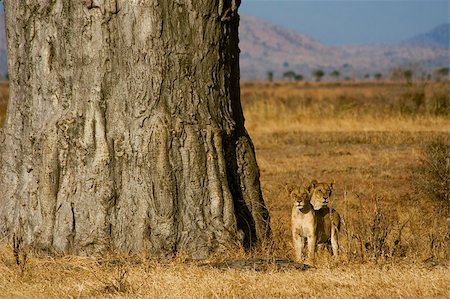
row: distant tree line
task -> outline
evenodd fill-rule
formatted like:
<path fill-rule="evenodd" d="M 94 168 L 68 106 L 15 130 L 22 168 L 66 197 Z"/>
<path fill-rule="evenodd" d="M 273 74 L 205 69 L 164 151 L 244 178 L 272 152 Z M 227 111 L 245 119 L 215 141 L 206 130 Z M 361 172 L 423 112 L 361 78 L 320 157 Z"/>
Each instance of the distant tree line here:
<path fill-rule="evenodd" d="M 399 67 L 393 68 L 385 74 L 378 72 L 371 74 L 367 73 L 362 76 L 355 77 L 350 75 L 342 76 L 342 72 L 337 69 L 333 69 L 327 73 L 325 70 L 319 68 L 311 70 L 310 78 L 318 82 L 322 81 L 326 77 L 334 81 L 347 80 L 354 80 L 359 78 L 365 80 L 376 80 L 378 81 L 384 78 L 397 81 L 403 80 L 410 83 L 414 80 L 433 80 L 440 81 L 449 79 L 449 67 L 443 67 L 437 68 L 431 73 L 427 73 L 423 71 L 420 71 L 420 67 L 413 66 L 411 67 Z M 308 80 L 304 75 L 293 70 L 290 69 L 283 72 L 281 78 L 288 81 L 297 81 Z M 274 71 L 268 71 L 265 78 L 269 81 L 273 81 L 275 77 Z M 286 62 L 283 64 L 284 68 L 288 68 L 289 64 Z"/>

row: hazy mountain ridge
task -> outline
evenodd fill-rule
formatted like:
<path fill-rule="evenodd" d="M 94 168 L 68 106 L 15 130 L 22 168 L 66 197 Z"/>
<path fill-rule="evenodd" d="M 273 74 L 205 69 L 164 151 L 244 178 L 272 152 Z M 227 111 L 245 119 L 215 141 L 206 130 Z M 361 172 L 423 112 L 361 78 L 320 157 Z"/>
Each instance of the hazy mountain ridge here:
<path fill-rule="evenodd" d="M 329 72 L 334 69 L 339 70 L 342 76 L 357 77 L 362 77 L 366 74 L 373 74 L 377 72 L 385 73 L 393 68 L 403 66 L 413 66 L 424 71 L 430 71 L 436 68 L 449 65 L 449 48 L 433 43 L 419 42 L 387 44 L 332 46 L 326 45 L 303 34 L 282 28 L 252 16 L 241 16 L 240 37 L 241 59 L 241 79 L 265 79 L 268 71 L 273 71 L 276 78 L 280 78 L 284 72 L 290 70 L 308 77 L 313 69 L 322 69 Z M 429 35 L 437 35 L 433 30 Z"/>
<path fill-rule="evenodd" d="M 445 23 L 447 24 L 442 24 L 425 33 L 419 34 L 407 40 L 406 43 L 420 45 L 433 45 L 445 47 L 449 47 L 450 43 L 450 23 Z"/>
<path fill-rule="evenodd" d="M 7 50 L 6 35 L 5 22 L 5 18 L 2 5 L 0 5 L 0 79 L 5 78 L 8 72 L 7 59 Z"/>
<path fill-rule="evenodd" d="M 311 65 L 319 64 L 324 61 L 331 65 L 333 58 L 329 59 L 339 48 L 324 45 L 310 37 L 300 33 L 283 29 L 268 22 L 249 16 L 242 16 L 240 26 L 241 72 L 241 77 L 244 79 L 262 78 L 268 70 L 275 71 L 285 68 L 286 63 L 290 65 L 286 68 L 303 69 Z"/>

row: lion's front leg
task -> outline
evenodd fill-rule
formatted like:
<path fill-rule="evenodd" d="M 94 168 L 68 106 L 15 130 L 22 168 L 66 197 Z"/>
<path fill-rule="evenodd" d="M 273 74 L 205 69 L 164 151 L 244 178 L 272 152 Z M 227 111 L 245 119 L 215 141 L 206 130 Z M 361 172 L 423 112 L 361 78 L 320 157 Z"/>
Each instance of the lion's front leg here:
<path fill-rule="evenodd" d="M 295 253 L 295 257 L 297 262 L 301 263 L 302 262 L 303 254 L 303 250 L 305 243 L 305 239 L 294 231 L 293 234 L 293 242 Z"/>
<path fill-rule="evenodd" d="M 339 247 L 338 240 L 338 232 L 336 228 L 337 227 L 332 227 L 331 234 L 331 243 L 333 254 L 333 255 L 336 259 L 338 256 Z"/>
<path fill-rule="evenodd" d="M 315 235 L 312 235 L 308 237 L 308 262 L 312 264 L 316 263 L 315 262 L 315 253 L 316 243 L 317 239 Z"/>

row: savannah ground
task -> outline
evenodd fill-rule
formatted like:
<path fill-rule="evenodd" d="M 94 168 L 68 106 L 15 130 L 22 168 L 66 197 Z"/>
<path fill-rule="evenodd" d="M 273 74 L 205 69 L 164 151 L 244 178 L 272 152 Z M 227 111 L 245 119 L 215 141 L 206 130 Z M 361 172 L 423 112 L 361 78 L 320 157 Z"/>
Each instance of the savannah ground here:
<path fill-rule="evenodd" d="M 422 190 L 422 186 L 431 185 L 433 178 L 425 174 L 431 162 L 427 152 L 431 144 L 443 144 L 448 149 L 450 138 L 450 88 L 448 82 L 408 83 L 387 82 L 292 83 L 242 82 L 241 89 L 246 125 L 255 145 L 260 170 L 263 193 L 271 215 L 272 239 L 253 251 L 235 250 L 207 261 L 196 262 L 181 254 L 174 260 L 165 263 L 154 261 L 145 256 L 109 256 L 87 257 L 63 256 L 44 257 L 35 255 L 22 246 L 14 252 L 11 240 L 3 240 L 0 252 L 0 298 L 82 298 L 105 297 L 144 298 L 297 298 L 301 297 L 450 298 L 450 259 L 448 216 L 448 203 Z M 312 179 L 335 182 L 335 191 L 330 204 L 340 212 L 345 223 L 340 232 L 340 257 L 334 262 L 326 250 L 319 250 L 316 267 L 303 271 L 292 269 L 278 269 L 269 263 L 264 271 L 233 269 L 224 270 L 212 268 L 207 262 L 270 256 L 293 258 L 290 230 L 291 203 L 285 191 L 285 184 L 305 185 Z M 0 124 L 6 107 L 6 96 L 0 97 Z M 448 172 L 448 164 L 442 161 L 438 166 Z M 2 95 L 8 91 L 4 82 L 0 87 Z"/>

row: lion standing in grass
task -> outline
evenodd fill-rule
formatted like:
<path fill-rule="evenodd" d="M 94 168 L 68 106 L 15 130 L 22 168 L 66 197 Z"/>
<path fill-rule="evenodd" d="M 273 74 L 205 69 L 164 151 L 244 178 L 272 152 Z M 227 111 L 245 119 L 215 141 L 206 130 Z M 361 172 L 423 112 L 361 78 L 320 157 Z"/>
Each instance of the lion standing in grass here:
<path fill-rule="evenodd" d="M 297 261 L 302 262 L 303 258 L 303 249 L 307 240 L 308 245 L 308 260 L 314 263 L 316 244 L 331 244 L 333 254 L 336 258 L 338 254 L 338 234 L 340 227 L 340 217 L 337 211 L 328 207 L 329 199 L 333 189 L 333 183 L 319 183 L 314 179 L 306 189 L 302 192 L 299 188 L 288 187 L 287 189 L 293 201 L 293 206 L 291 219 L 292 221 L 292 231 L 295 253 Z"/>

